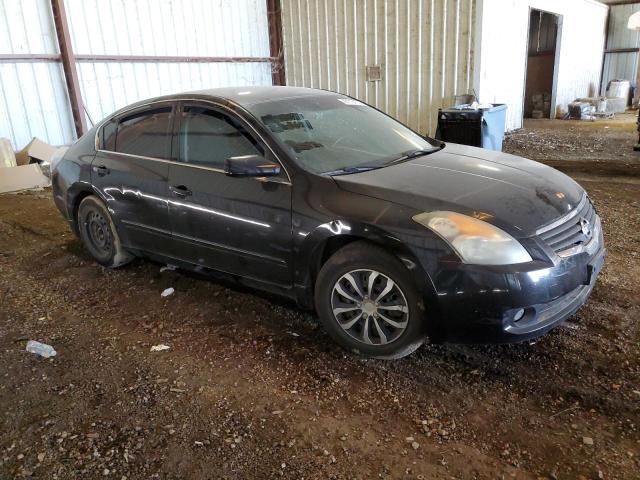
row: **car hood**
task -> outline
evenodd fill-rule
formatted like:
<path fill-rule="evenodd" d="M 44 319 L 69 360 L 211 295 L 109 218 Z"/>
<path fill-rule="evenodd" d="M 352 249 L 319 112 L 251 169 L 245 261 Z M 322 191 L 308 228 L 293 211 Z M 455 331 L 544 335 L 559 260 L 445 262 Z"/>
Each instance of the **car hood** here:
<path fill-rule="evenodd" d="M 446 210 L 475 216 L 495 225 L 513 235 L 520 238 L 534 234 L 537 229 L 566 214 L 578 204 L 584 193 L 583 189 L 573 180 L 559 171 L 540 163 L 504 153 L 448 143 L 441 151 L 392 166 L 360 173 L 333 177 L 340 188 L 352 192 L 404 205 L 422 211 Z"/>

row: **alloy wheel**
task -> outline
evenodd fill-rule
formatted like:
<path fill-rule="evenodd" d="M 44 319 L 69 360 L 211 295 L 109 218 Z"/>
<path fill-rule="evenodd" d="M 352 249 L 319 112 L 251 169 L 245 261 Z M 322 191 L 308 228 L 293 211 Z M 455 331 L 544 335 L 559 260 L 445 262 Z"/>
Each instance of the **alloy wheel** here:
<path fill-rule="evenodd" d="M 351 271 L 341 276 L 336 282 L 333 288 L 331 298 L 331 306 L 334 317 L 341 328 L 355 340 L 368 345 L 385 345 L 398 339 L 407 327 L 409 318 L 409 310 L 407 301 L 404 294 L 397 283 L 387 276 L 380 272 L 368 269 L 360 269 Z"/>

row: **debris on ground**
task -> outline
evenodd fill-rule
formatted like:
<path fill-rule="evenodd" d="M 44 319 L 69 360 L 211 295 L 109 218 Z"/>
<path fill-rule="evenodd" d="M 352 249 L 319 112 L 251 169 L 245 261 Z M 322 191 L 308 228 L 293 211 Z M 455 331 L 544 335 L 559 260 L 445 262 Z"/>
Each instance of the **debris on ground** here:
<path fill-rule="evenodd" d="M 50 179 L 43 174 L 41 167 L 37 164 L 24 165 L 0 169 L 0 193 L 14 192 L 31 189 L 39 189 L 50 186 Z"/>
<path fill-rule="evenodd" d="M 39 189 L 50 186 L 51 170 L 54 163 L 61 158 L 66 151 L 68 147 L 54 147 L 34 137 L 23 149 L 14 153 L 11 143 L 7 138 L 0 138 L 0 193 L 18 192 L 24 190 Z"/>
<path fill-rule="evenodd" d="M 596 119 L 595 115 L 596 107 L 590 103 L 586 102 L 575 101 L 568 104 L 568 112 L 565 118 L 569 119 L 587 121 L 593 121 Z"/>
<path fill-rule="evenodd" d="M 166 288 L 161 294 L 161 297 L 167 297 L 172 295 L 173 293 L 174 295 L 175 289 L 172 287 L 168 287 L 170 288 Z"/>
<path fill-rule="evenodd" d="M 178 267 L 174 265 L 168 264 L 160 268 L 160 273 L 162 273 L 166 271 L 172 271 L 170 272 L 176 271 Z"/>
<path fill-rule="evenodd" d="M 31 163 L 45 163 L 50 164 L 57 149 L 56 147 L 52 146 L 36 137 L 34 137 L 28 144 L 15 154 L 17 165 L 27 165 Z"/>
<path fill-rule="evenodd" d="M 38 342 L 39 341 L 29 340 L 26 345 L 26 351 L 40 356 L 44 358 L 49 358 L 55 356 L 57 353 L 54 348 L 50 345 Z"/>
<path fill-rule="evenodd" d="M 152 352 L 156 352 L 165 351 L 170 349 L 170 346 L 163 344 L 159 344 L 151 347 L 150 350 Z"/>
<path fill-rule="evenodd" d="M 526 120 L 524 128 L 505 134 L 504 147 L 505 152 L 546 163 L 557 168 L 569 168 L 583 170 L 593 174 L 606 170 L 613 174 L 619 174 L 611 168 L 619 169 L 621 175 L 640 175 L 640 158 L 632 150 L 638 139 L 635 122 L 635 113 L 623 113 L 610 120 L 600 120 L 596 122 L 584 122 L 569 120 Z"/>

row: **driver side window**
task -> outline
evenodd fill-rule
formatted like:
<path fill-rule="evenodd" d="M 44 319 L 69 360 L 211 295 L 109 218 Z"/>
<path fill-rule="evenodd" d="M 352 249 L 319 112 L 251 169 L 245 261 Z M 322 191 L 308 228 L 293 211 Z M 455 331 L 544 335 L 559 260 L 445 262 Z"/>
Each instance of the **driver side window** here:
<path fill-rule="evenodd" d="M 246 130 L 240 123 L 229 116 L 208 107 L 198 106 L 183 106 L 181 115 L 179 141 L 180 155 L 180 160 L 186 163 L 197 164 L 222 169 L 227 158 L 246 155 L 265 155 L 262 147 Z"/>

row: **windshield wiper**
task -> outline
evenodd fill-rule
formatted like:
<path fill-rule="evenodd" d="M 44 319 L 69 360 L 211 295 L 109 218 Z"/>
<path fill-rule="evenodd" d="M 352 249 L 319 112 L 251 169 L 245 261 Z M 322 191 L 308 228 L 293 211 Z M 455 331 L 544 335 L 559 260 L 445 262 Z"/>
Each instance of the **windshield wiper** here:
<path fill-rule="evenodd" d="M 372 166 L 351 166 L 323 173 L 323 175 L 332 176 L 343 175 L 368 171 L 382 168 L 411 159 L 437 152 L 443 149 L 445 145 L 443 142 L 439 147 L 435 147 L 431 149 L 418 149 L 405 152 L 399 157 L 383 164 Z"/>
<path fill-rule="evenodd" d="M 386 165 L 379 165 L 377 166 L 364 166 L 346 167 L 332 171 L 322 173 L 322 175 L 332 176 L 350 174 L 354 173 L 358 173 L 372 170 L 384 167 Z"/>
<path fill-rule="evenodd" d="M 439 147 L 435 147 L 431 149 L 418 149 L 409 151 L 402 154 L 403 155 L 386 163 L 385 166 L 387 166 L 402 162 L 403 161 L 416 158 L 422 156 L 431 154 L 439 151 L 444 148 L 445 144 L 443 142 Z"/>

